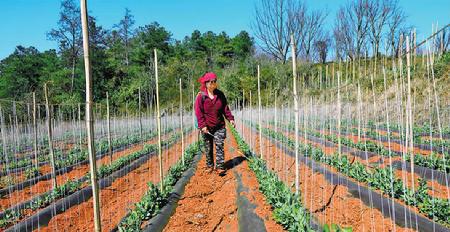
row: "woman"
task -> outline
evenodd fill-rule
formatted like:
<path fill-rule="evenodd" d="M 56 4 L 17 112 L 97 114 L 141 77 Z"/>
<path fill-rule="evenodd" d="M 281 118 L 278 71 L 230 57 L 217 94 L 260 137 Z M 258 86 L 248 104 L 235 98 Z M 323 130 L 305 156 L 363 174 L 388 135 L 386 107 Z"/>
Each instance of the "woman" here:
<path fill-rule="evenodd" d="M 207 166 L 210 171 L 214 171 L 213 154 L 213 141 L 216 146 L 216 170 L 223 174 L 225 170 L 224 163 L 224 140 L 226 137 L 226 133 L 224 117 L 235 127 L 234 118 L 227 104 L 227 101 L 224 93 L 217 89 L 217 78 L 216 74 L 209 72 L 202 76 L 199 80 L 201 84 L 200 92 L 197 96 L 195 103 L 195 111 L 199 128 L 203 134 L 203 139 L 205 143 L 206 162 Z"/>

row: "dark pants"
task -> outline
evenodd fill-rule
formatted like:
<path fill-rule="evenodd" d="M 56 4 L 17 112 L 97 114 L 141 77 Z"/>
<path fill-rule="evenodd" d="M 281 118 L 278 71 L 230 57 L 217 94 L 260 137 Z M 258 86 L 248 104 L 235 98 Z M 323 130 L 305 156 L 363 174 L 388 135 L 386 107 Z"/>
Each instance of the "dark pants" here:
<path fill-rule="evenodd" d="M 215 142 L 216 150 L 216 168 L 223 169 L 224 159 L 224 141 L 226 137 L 226 128 L 222 128 L 220 129 L 214 130 L 210 130 L 210 133 L 214 135 L 214 137 L 208 134 L 203 134 L 203 138 L 205 147 L 206 161 L 208 167 L 212 167 L 214 166 L 213 157 L 213 147 Z"/>

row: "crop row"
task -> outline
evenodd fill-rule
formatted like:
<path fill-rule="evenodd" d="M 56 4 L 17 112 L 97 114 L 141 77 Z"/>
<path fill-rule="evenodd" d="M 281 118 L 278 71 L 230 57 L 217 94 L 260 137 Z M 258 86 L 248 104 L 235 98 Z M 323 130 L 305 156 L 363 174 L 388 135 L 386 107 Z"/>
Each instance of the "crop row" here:
<path fill-rule="evenodd" d="M 448 199 L 441 199 L 428 195 L 429 188 L 424 180 L 419 179 L 419 188 L 414 191 L 406 187 L 402 180 L 395 177 L 392 169 L 388 167 L 373 169 L 367 169 L 364 164 L 357 161 L 351 162 L 347 156 L 340 154 L 334 154 L 330 156 L 326 155 L 322 149 L 306 144 L 300 142 L 299 152 L 305 156 L 310 157 L 316 161 L 333 167 L 338 171 L 362 183 L 365 183 L 372 188 L 378 190 L 391 197 L 401 200 L 407 205 L 416 207 L 424 215 L 433 220 L 449 226 L 450 224 L 450 203 Z M 294 148 L 294 141 L 281 133 L 265 128 L 261 131 L 267 136 L 277 140 L 289 146 L 290 148 Z"/>

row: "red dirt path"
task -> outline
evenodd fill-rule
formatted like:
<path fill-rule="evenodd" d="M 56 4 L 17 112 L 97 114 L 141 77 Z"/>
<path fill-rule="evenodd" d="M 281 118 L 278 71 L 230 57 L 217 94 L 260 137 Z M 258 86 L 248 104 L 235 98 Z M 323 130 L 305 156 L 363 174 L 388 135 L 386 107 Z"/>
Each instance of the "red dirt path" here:
<path fill-rule="evenodd" d="M 257 206 L 254 212 L 263 220 L 267 231 L 283 231 L 282 227 L 273 220 L 271 208 L 265 201 L 264 195 L 258 191 L 258 183 L 255 175 L 249 168 L 246 160 L 244 160 L 242 154 L 237 148 L 237 144 L 229 129 L 225 144 L 225 151 L 226 161 L 231 162 L 231 160 L 242 160 L 242 162 L 226 172 L 225 176 L 221 177 L 216 173 L 209 173 L 206 168 L 205 156 L 203 156 L 199 164 L 195 174 L 187 185 L 182 199 L 178 202 L 178 206 L 175 213 L 170 220 L 164 231 L 238 231 L 238 222 L 236 200 L 237 198 L 235 172 L 241 175 L 243 185 L 248 188 L 248 192 L 241 193 L 246 196 L 249 201 Z"/>

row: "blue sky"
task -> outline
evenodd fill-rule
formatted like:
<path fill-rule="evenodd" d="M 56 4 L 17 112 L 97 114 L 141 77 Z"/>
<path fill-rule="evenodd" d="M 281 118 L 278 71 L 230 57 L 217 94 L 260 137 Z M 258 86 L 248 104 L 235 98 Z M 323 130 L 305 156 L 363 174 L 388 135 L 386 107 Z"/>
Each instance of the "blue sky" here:
<path fill-rule="evenodd" d="M 210 30 L 217 33 L 223 31 L 235 36 L 240 30 L 246 30 L 252 33 L 250 25 L 253 18 L 254 6 L 258 0 L 123 0 L 88 0 L 88 6 L 91 15 L 96 17 L 100 25 L 108 29 L 118 22 L 124 14 L 125 6 L 130 9 L 136 20 L 136 26 L 144 25 L 154 21 L 158 22 L 173 34 L 174 38 L 181 39 L 196 29 L 202 32 Z M 0 20 L 2 24 L 0 28 L 0 60 L 11 54 L 17 45 L 34 46 L 41 51 L 57 47 L 56 42 L 47 40 L 46 33 L 58 25 L 60 0 L 0 0 Z M 420 34 L 418 39 L 430 33 L 432 23 L 438 21 L 440 26 L 450 22 L 450 0 L 400 0 L 400 4 L 408 16 L 408 23 L 415 26 Z M 348 0 L 308 0 L 307 5 L 314 9 L 327 9 L 329 13 L 326 23 L 326 27 L 332 27 L 336 10 Z"/>

